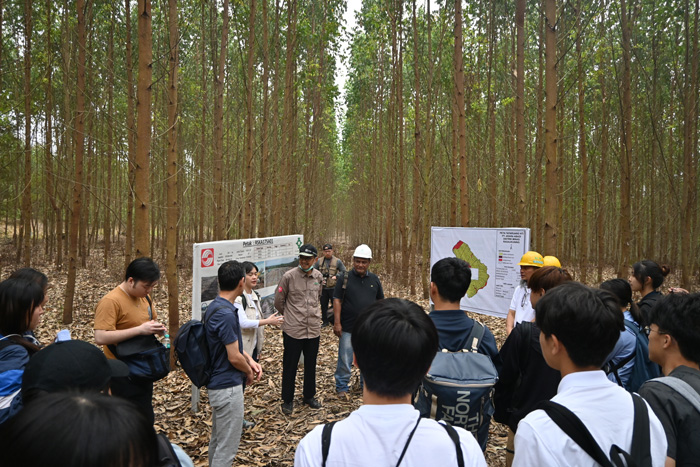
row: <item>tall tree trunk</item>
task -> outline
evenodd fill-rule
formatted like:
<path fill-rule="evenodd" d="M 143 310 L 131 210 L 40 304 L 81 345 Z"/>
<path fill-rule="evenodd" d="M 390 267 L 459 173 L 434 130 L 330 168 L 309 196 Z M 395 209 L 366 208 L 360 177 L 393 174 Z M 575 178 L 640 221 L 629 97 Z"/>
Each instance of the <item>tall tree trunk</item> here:
<path fill-rule="evenodd" d="M 700 1 L 695 0 L 693 28 L 691 33 L 690 6 L 689 1 L 685 0 L 685 9 L 686 48 L 685 63 L 686 76 L 684 106 L 684 135 L 683 144 L 684 178 L 682 229 L 681 240 L 681 254 L 682 260 L 681 283 L 684 288 L 690 289 L 693 265 L 694 253 L 691 241 L 693 229 L 693 220 L 697 206 L 696 192 L 697 162 L 697 117 L 698 113 L 697 104 L 698 80 L 698 26 Z"/>
<path fill-rule="evenodd" d="M 31 54 L 32 18 L 32 4 L 31 0 L 25 0 L 24 5 L 24 113 L 25 120 L 24 163 L 24 181 L 22 195 L 22 210 L 21 212 L 22 224 L 23 265 L 28 268 L 31 264 L 31 248 L 32 244 L 31 235 L 32 202 L 31 197 L 31 180 L 32 176 L 31 163 L 31 156 L 32 152 L 31 143 Z"/>
<path fill-rule="evenodd" d="M 454 46 L 454 52 L 453 56 L 454 64 L 454 91 L 456 104 L 458 115 L 458 134 L 460 185 L 460 210 L 461 226 L 466 228 L 469 224 L 469 210 L 467 190 L 467 171 L 466 148 L 466 112 L 464 98 L 464 67 L 463 63 L 462 4 L 461 0 L 455 0 Z"/>
<path fill-rule="evenodd" d="M 103 265 L 106 269 L 109 264 L 111 253 L 111 236 L 112 232 L 111 221 L 111 210 L 110 205 L 112 190 L 113 134 L 114 134 L 112 120 L 113 113 L 114 75 L 114 30 L 116 5 L 112 7 L 109 35 L 108 40 L 108 103 L 107 117 L 109 121 L 107 125 L 107 151 L 105 163 L 106 167 L 106 181 L 104 188 L 107 194 L 104 201 L 106 209 L 104 215 L 104 238 Z"/>
<path fill-rule="evenodd" d="M 244 237 L 252 237 L 254 230 L 254 221 L 255 221 L 253 200 L 255 199 L 254 176 L 255 169 L 253 155 L 254 138 L 253 125 L 253 72 L 254 68 L 256 0 L 249 0 L 250 13 L 249 22 L 249 31 L 247 47 L 247 89 L 246 102 L 247 106 L 246 129 L 246 153 L 245 176 L 246 176 L 244 208 L 245 218 L 244 226 L 245 228 Z"/>
<path fill-rule="evenodd" d="M 494 6 L 492 2 L 489 4 L 488 21 L 488 30 L 487 86 L 486 93 L 487 97 L 488 135 L 488 154 L 489 168 L 488 199 L 489 216 L 488 220 L 489 226 L 496 227 L 498 222 L 497 188 L 499 183 L 498 168 L 496 148 L 496 137 L 495 139 L 496 128 L 495 96 L 493 74 L 494 69 L 493 65 L 495 44 Z"/>
<path fill-rule="evenodd" d="M 630 198 L 631 176 L 632 142 L 632 121 L 630 59 L 631 49 L 630 32 L 626 4 L 626 0 L 620 0 L 620 11 L 622 44 L 622 55 L 623 61 L 622 65 L 621 84 L 622 95 L 621 100 L 622 112 L 621 116 L 620 173 L 620 232 L 619 236 L 620 248 L 617 271 L 619 277 L 624 277 L 627 272 L 627 268 L 630 263 L 630 242 L 632 234 L 631 229 L 631 211 Z"/>
<path fill-rule="evenodd" d="M 557 42 L 556 27 L 557 23 L 556 6 L 556 0 L 544 0 L 546 22 L 545 27 L 545 141 L 546 162 L 545 167 L 546 172 L 545 191 L 545 217 L 544 248 L 547 254 L 557 255 L 557 240 L 559 228 L 557 209 L 558 172 L 557 147 L 558 142 L 556 121 L 557 99 Z"/>
<path fill-rule="evenodd" d="M 136 144 L 134 189 L 135 201 L 134 232 L 135 257 L 150 256 L 149 226 L 150 196 L 149 175 L 151 140 L 151 107 L 152 63 L 152 29 L 151 0 L 138 0 L 138 36 L 139 40 L 138 63 L 139 70 L 137 88 L 137 139 Z"/>
<path fill-rule="evenodd" d="M 56 259 L 62 256 L 62 250 L 60 238 L 62 230 L 61 215 L 59 206 L 56 197 L 56 191 L 54 185 L 54 178 L 55 178 L 52 152 L 53 144 L 53 91 L 52 87 L 53 65 L 52 40 L 53 16 L 53 0 L 46 0 L 47 22 L 48 26 L 46 32 L 47 55 L 46 72 L 46 96 L 45 119 L 46 126 L 45 139 L 46 140 L 45 149 L 46 189 L 49 202 L 55 218 L 54 231 L 52 235 L 47 232 L 48 236 L 53 237 L 53 243 L 56 248 Z"/>
<path fill-rule="evenodd" d="M 412 0 L 412 21 L 413 45 L 414 49 L 413 58 L 414 86 L 414 157 L 413 161 L 412 218 L 410 234 L 410 244 L 407 251 L 412 255 L 416 255 L 418 251 L 419 237 L 423 233 L 419 223 L 421 210 L 419 208 L 421 198 L 420 187 L 422 151 L 420 116 L 420 96 L 421 92 L 418 53 L 419 48 L 418 37 L 418 31 L 416 7 L 416 0 Z M 409 278 L 410 294 L 413 295 L 416 293 L 416 283 L 418 280 L 418 272 L 421 268 L 419 263 L 410 268 L 411 274 Z M 422 176 L 428 176 L 424 172 Z"/>
<path fill-rule="evenodd" d="M 582 10 L 581 0 L 578 0 L 576 21 L 577 23 L 577 34 L 576 45 L 578 72 L 578 98 L 579 142 L 579 151 L 581 167 L 581 200 L 580 221 L 579 264 L 581 273 L 580 282 L 586 283 L 587 277 L 588 253 L 588 171 L 585 119 L 585 92 L 584 88 L 585 80 L 585 74 L 583 64 L 582 47 L 583 25 L 581 20 Z"/>
<path fill-rule="evenodd" d="M 78 234 L 81 211 L 83 182 L 82 184 L 83 158 L 85 137 L 84 133 L 85 123 L 85 79 L 86 45 L 85 0 L 76 0 L 78 21 L 77 25 L 78 47 L 77 80 L 75 136 L 76 142 L 74 167 L 75 169 L 70 234 L 69 261 L 63 317 L 63 324 L 70 324 L 73 319 L 73 306 L 78 255 Z"/>
<path fill-rule="evenodd" d="M 599 83 L 601 98 L 601 124 L 600 163 L 598 175 L 599 182 L 598 195 L 598 208 L 596 216 L 597 246 L 597 283 L 601 283 L 603 279 L 603 265 L 605 258 L 606 245 L 604 231 L 604 227 L 606 199 L 606 194 L 608 190 L 607 178 L 608 134 L 607 95 L 605 73 L 599 73 Z M 600 0 L 601 14 L 599 26 L 599 33 L 602 38 L 606 30 L 605 21 L 605 0 Z M 605 56 L 601 52 L 598 65 L 600 69 L 605 69 L 607 64 Z"/>
<path fill-rule="evenodd" d="M 517 221 L 519 226 L 526 227 L 528 218 L 527 213 L 526 186 L 527 176 L 526 162 L 525 119 L 524 86 L 524 56 L 525 34 L 524 26 L 526 7 L 526 0 L 516 0 L 515 20 L 516 28 L 516 98 L 515 107 L 517 151 L 517 174 L 516 179 L 517 201 L 516 209 L 517 211 Z"/>
<path fill-rule="evenodd" d="M 284 141 L 282 152 L 282 162 L 283 166 L 281 190 L 281 195 L 288 198 L 296 197 L 296 192 L 288 191 L 291 187 L 290 178 L 294 176 L 294 168 L 292 160 L 294 153 L 294 103 L 295 99 L 294 92 L 294 73 L 296 61 L 295 56 L 297 35 L 296 31 L 297 23 L 297 0 L 290 0 L 288 4 L 288 18 L 285 73 L 285 84 L 283 108 L 283 126 L 282 137 Z M 282 224 L 282 231 L 275 228 L 275 233 L 295 233 L 289 231 L 289 224 Z M 295 212 L 282 209 L 277 217 L 284 215 L 295 216 Z M 282 198 L 279 206 L 289 206 L 289 200 Z M 275 224 L 279 226 L 279 221 L 276 217 Z"/>
<path fill-rule="evenodd" d="M 174 338 L 179 328 L 179 288 L 177 270 L 178 248 L 177 250 L 179 209 L 178 198 L 178 71 L 179 58 L 178 37 L 178 21 L 177 0 L 169 0 L 168 8 L 169 50 L 168 122 L 167 185 L 166 277 L 168 282 L 169 328 L 169 334 Z M 171 364 L 174 364 L 175 354 L 171 351 Z"/>
<path fill-rule="evenodd" d="M 125 0 L 126 49 L 126 75 L 127 97 L 127 112 L 126 117 L 127 135 L 128 157 L 128 181 L 127 204 L 127 214 L 125 240 L 125 268 L 131 261 L 133 250 L 133 241 L 134 193 L 135 172 L 136 156 L 136 128 L 134 114 L 135 99 L 134 92 L 132 50 L 130 0 Z"/>
<path fill-rule="evenodd" d="M 262 0 L 262 14 L 263 42 L 262 46 L 263 60 L 262 64 L 263 72 L 262 77 L 263 93 L 262 97 L 263 101 L 262 114 L 261 141 L 260 174 L 264 174 L 268 171 L 269 165 L 268 159 L 269 155 L 269 122 L 268 118 L 269 110 L 269 78 L 270 66 L 269 62 L 270 44 L 268 28 L 268 0 Z M 257 232 L 259 236 L 268 236 L 269 232 L 267 228 L 268 223 L 266 221 L 270 212 L 269 208 L 271 200 L 269 190 L 270 185 L 268 177 L 261 176 L 260 185 L 260 198 L 264 201 L 259 203 L 258 224 Z"/>
<path fill-rule="evenodd" d="M 229 25 L 229 0 L 224 0 L 223 7 L 223 21 L 219 54 L 217 68 L 217 72 L 214 83 L 215 97 L 214 118 L 214 146 L 213 163 L 214 173 L 213 177 L 214 195 L 214 206 L 213 210 L 214 220 L 214 240 L 221 240 L 225 238 L 224 226 L 223 161 L 224 154 L 223 149 L 223 103 L 225 68 L 227 52 Z"/>

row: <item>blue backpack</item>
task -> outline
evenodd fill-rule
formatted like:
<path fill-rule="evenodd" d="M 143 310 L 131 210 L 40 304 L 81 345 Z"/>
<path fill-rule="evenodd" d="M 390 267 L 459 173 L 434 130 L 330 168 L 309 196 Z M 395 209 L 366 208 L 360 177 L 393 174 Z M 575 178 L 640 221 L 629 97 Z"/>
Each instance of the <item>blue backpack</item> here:
<path fill-rule="evenodd" d="M 618 384 L 630 392 L 634 392 L 638 391 L 642 384 L 651 379 L 661 376 L 660 366 L 649 360 L 648 339 L 646 335 L 642 333 L 634 322 L 628 320 L 624 320 L 625 326 L 635 335 L 636 343 L 634 352 L 614 365 L 610 364 L 606 365 L 605 370 L 607 374 L 614 374 Z M 635 359 L 633 367 L 626 385 L 623 384 L 617 371 L 633 359 Z"/>
<path fill-rule="evenodd" d="M 472 433 L 479 443 L 481 448 L 485 450 L 488 437 L 490 421 L 494 411 L 492 400 L 493 389 L 498 379 L 498 373 L 489 356 L 476 352 L 484 333 L 484 325 L 474 320 L 474 325 L 461 351 L 453 352 L 443 349 L 437 353 L 427 374 L 423 379 L 414 400 L 414 406 L 420 413 L 422 417 L 443 420 L 451 425 L 461 427 Z"/>
<path fill-rule="evenodd" d="M 181 326 L 174 341 L 174 348 L 183 369 L 193 384 L 199 388 L 208 384 L 210 380 L 213 369 L 208 347 L 205 329 L 206 317 L 217 310 L 214 309 L 207 309 L 203 317 L 204 321 L 193 319 L 189 321 Z"/>

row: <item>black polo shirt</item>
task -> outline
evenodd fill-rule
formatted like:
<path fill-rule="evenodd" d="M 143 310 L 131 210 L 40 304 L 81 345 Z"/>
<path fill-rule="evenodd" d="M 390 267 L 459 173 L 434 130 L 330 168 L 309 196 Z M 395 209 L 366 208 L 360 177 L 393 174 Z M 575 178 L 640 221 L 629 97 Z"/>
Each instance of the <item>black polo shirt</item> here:
<path fill-rule="evenodd" d="M 333 294 L 333 298 L 342 300 L 341 317 L 341 324 L 343 332 L 347 332 L 351 333 L 356 319 L 360 312 L 376 301 L 384 298 L 383 288 L 379 279 L 376 275 L 368 271 L 364 276 L 361 276 L 353 269 L 345 273 L 348 277 L 347 286 L 343 291 L 344 277 L 339 277 Z"/>

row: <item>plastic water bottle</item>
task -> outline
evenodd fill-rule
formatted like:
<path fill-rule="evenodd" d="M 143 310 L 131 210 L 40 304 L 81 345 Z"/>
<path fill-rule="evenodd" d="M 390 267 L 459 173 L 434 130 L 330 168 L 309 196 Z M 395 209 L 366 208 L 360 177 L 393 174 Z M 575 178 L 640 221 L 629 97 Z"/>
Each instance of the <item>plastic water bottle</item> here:
<path fill-rule="evenodd" d="M 164 336 L 163 345 L 167 348 L 169 349 L 171 346 L 169 333 L 168 335 L 167 332 Z"/>

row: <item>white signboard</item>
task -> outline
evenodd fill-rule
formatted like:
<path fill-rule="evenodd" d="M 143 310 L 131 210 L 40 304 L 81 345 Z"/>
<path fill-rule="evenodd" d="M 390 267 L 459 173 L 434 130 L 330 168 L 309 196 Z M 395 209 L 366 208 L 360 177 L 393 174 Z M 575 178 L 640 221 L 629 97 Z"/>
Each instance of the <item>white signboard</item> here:
<path fill-rule="evenodd" d="M 514 291 L 520 280 L 519 268 L 517 264 L 522 256 L 529 248 L 530 230 L 526 228 L 481 228 L 431 227 L 431 268 L 439 260 L 446 257 L 457 257 L 469 263 L 472 271 L 472 280 L 466 296 L 461 301 L 461 309 L 472 312 L 505 318 L 507 314 Z"/>
<path fill-rule="evenodd" d="M 192 315 L 193 319 L 201 319 L 202 312 L 218 294 L 218 285 L 217 274 L 219 266 L 228 260 L 247 261 L 255 263 L 259 273 L 259 281 L 256 289 L 262 298 L 263 314 L 267 317 L 274 312 L 273 305 L 275 288 L 284 273 L 298 265 L 299 248 L 303 245 L 303 235 L 289 235 L 285 236 L 199 243 L 193 245 L 193 272 Z"/>

